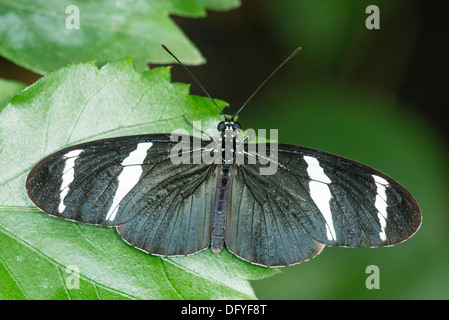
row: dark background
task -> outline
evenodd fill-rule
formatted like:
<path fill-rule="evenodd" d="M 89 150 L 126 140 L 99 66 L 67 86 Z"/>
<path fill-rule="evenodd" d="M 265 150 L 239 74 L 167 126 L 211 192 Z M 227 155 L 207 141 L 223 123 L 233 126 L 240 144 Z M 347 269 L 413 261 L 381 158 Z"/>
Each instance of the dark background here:
<path fill-rule="evenodd" d="M 272 78 L 240 115 L 240 121 L 245 128 L 279 128 L 279 140 L 320 149 L 361 161 L 390 175 L 408 188 L 418 201 L 423 213 L 423 225 L 416 235 L 406 242 L 391 248 L 367 249 L 325 248 L 321 254 L 310 262 L 282 269 L 282 273 L 271 278 L 252 282 L 257 296 L 263 299 L 348 299 L 414 299 L 449 298 L 448 214 L 447 197 L 449 193 L 447 102 L 448 82 L 448 56 L 447 52 L 449 3 L 445 1 L 351 1 L 243 0 L 241 8 L 228 12 L 210 12 L 204 20 L 173 17 L 206 58 L 207 64 L 191 68 L 212 96 L 228 101 L 231 106 L 226 113 L 234 113 L 253 91 L 296 47 L 301 46 L 303 50 Z M 1 59 L 0 77 L 19 80 L 30 84 L 40 77 Z M 379 5 L 380 12 L 380 30 L 367 30 L 365 8 L 371 4 Z M 365 285 L 367 265 L 377 265 L 380 271 L 380 290 L 368 290 Z M 172 71 L 174 81 L 193 83 L 189 75 L 179 66 Z M 204 95 L 196 85 L 192 84 L 191 93 Z"/>
<path fill-rule="evenodd" d="M 196 20 L 173 17 L 200 49 L 208 61 L 206 65 L 194 68 L 195 73 L 211 94 L 230 102 L 234 112 L 265 77 L 297 47 L 302 46 L 304 51 L 269 83 L 266 90 L 274 90 L 285 82 L 294 81 L 299 85 L 319 80 L 347 82 L 367 87 L 371 90 L 391 93 L 436 126 L 441 133 L 448 137 L 449 129 L 447 122 L 448 109 L 447 105 L 449 60 L 446 52 L 449 32 L 447 16 L 449 5 L 446 1 L 396 1 L 392 4 L 384 1 L 354 1 L 352 5 L 341 1 L 319 1 L 315 4 L 289 0 L 279 1 L 244 0 L 240 9 L 223 13 L 209 12 L 208 18 Z M 365 25 L 365 7 L 370 4 L 379 5 L 381 16 L 381 30 L 366 30 Z M 175 79 L 184 82 L 192 82 L 189 76 L 180 68 L 174 71 Z M 248 106 L 247 114 L 252 114 L 257 107 L 253 104 Z M 191 92 L 203 95 L 200 89 L 194 85 Z M 308 34 L 308 28 L 313 28 L 313 34 Z M 320 24 L 325 26 L 313 27 Z"/>

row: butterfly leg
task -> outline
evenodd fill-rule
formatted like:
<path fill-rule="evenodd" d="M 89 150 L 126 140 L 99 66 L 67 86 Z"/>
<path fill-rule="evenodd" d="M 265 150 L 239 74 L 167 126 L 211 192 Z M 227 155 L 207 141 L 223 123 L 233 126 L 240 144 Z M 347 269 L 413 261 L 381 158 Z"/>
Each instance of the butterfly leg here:
<path fill-rule="evenodd" d="M 205 135 L 211 140 L 214 141 L 214 138 L 209 135 L 203 131 L 197 128 L 195 128 L 193 124 L 183 115 L 182 116 L 185 122 L 195 130 L 200 132 Z"/>

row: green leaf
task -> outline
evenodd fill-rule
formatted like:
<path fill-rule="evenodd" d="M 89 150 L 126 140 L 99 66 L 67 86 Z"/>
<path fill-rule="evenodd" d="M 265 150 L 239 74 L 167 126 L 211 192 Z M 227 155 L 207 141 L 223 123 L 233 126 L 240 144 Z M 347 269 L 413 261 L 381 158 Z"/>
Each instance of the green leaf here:
<path fill-rule="evenodd" d="M 119 0 L 93 0 L 89 1 L 49 0 L 42 1 L 30 0 L 0 0 L 0 54 L 19 65 L 40 73 L 45 73 L 70 63 L 95 60 L 100 66 L 110 61 L 129 56 L 135 56 L 137 69 L 144 70 L 147 63 L 162 63 L 173 62 L 172 58 L 161 48 L 161 43 L 166 44 L 185 64 L 201 64 L 205 61 L 201 54 L 169 16 L 171 14 L 188 17 L 205 17 L 206 9 L 221 10 L 229 10 L 239 6 L 239 0 L 140 0 L 133 1 Z M 79 29 L 75 28 L 77 23 L 76 15 L 79 10 Z"/>
<path fill-rule="evenodd" d="M 0 113 L 6 105 L 17 92 L 25 88 L 27 86 L 24 84 L 16 81 L 4 79 L 0 78 Z"/>
<path fill-rule="evenodd" d="M 106 65 L 99 71 L 95 65 L 86 63 L 74 64 L 52 72 L 15 96 L 0 114 L 0 231 L 0 298 L 5 299 L 243 299 L 254 299 L 255 295 L 248 281 L 274 275 L 277 270 L 252 265 L 237 258 L 225 250 L 217 256 L 207 250 L 195 255 L 186 257 L 164 258 L 149 255 L 126 244 L 114 229 L 77 223 L 51 217 L 34 207 L 25 192 L 25 179 L 30 169 L 43 157 L 59 149 L 75 143 L 107 137 L 134 134 L 166 132 L 181 128 L 192 131 L 183 119 L 183 115 L 191 121 L 201 120 L 202 129 L 215 127 L 219 117 L 219 112 L 208 98 L 189 95 L 189 85 L 170 82 L 170 68 L 162 67 L 139 73 L 135 70 L 131 59 L 122 59 Z M 78 286 L 72 288 L 77 278 L 71 270 L 77 270 L 79 274 Z M 225 102 L 217 100 L 218 105 L 225 108 Z"/>

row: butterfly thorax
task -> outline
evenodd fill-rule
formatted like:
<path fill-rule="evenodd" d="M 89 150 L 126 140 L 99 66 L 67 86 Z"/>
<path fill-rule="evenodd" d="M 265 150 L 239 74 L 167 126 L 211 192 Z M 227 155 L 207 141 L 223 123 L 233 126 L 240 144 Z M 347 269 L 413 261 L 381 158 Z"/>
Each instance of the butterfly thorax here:
<path fill-rule="evenodd" d="M 220 139 L 222 151 L 222 164 L 224 167 L 228 167 L 235 163 L 235 155 L 236 145 L 240 128 L 240 123 L 231 121 L 225 121 L 227 122 L 222 122 L 218 125 L 218 129 L 221 134 L 221 139 Z"/>
<path fill-rule="evenodd" d="M 214 210 L 211 223 L 211 247 L 213 252 L 217 253 L 221 251 L 223 247 L 227 211 L 230 210 L 231 194 L 230 189 L 232 184 L 236 154 L 235 153 L 240 126 L 238 122 L 229 121 L 219 122 L 218 129 L 221 134 L 222 161 L 218 168 L 219 178 L 218 176 L 216 190 Z"/>

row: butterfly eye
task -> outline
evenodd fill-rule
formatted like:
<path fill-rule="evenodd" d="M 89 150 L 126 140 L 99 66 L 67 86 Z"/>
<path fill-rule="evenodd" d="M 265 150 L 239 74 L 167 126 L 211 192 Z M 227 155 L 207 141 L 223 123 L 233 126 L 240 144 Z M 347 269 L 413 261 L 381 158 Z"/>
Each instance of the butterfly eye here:
<path fill-rule="evenodd" d="M 219 130 L 220 132 L 225 130 L 226 126 L 224 122 L 220 122 L 218 125 L 217 130 L 218 128 L 218 132 Z"/>
<path fill-rule="evenodd" d="M 241 127 L 240 123 L 236 122 L 232 125 L 232 127 L 234 131 L 236 130 L 240 130 L 241 128 Z"/>

